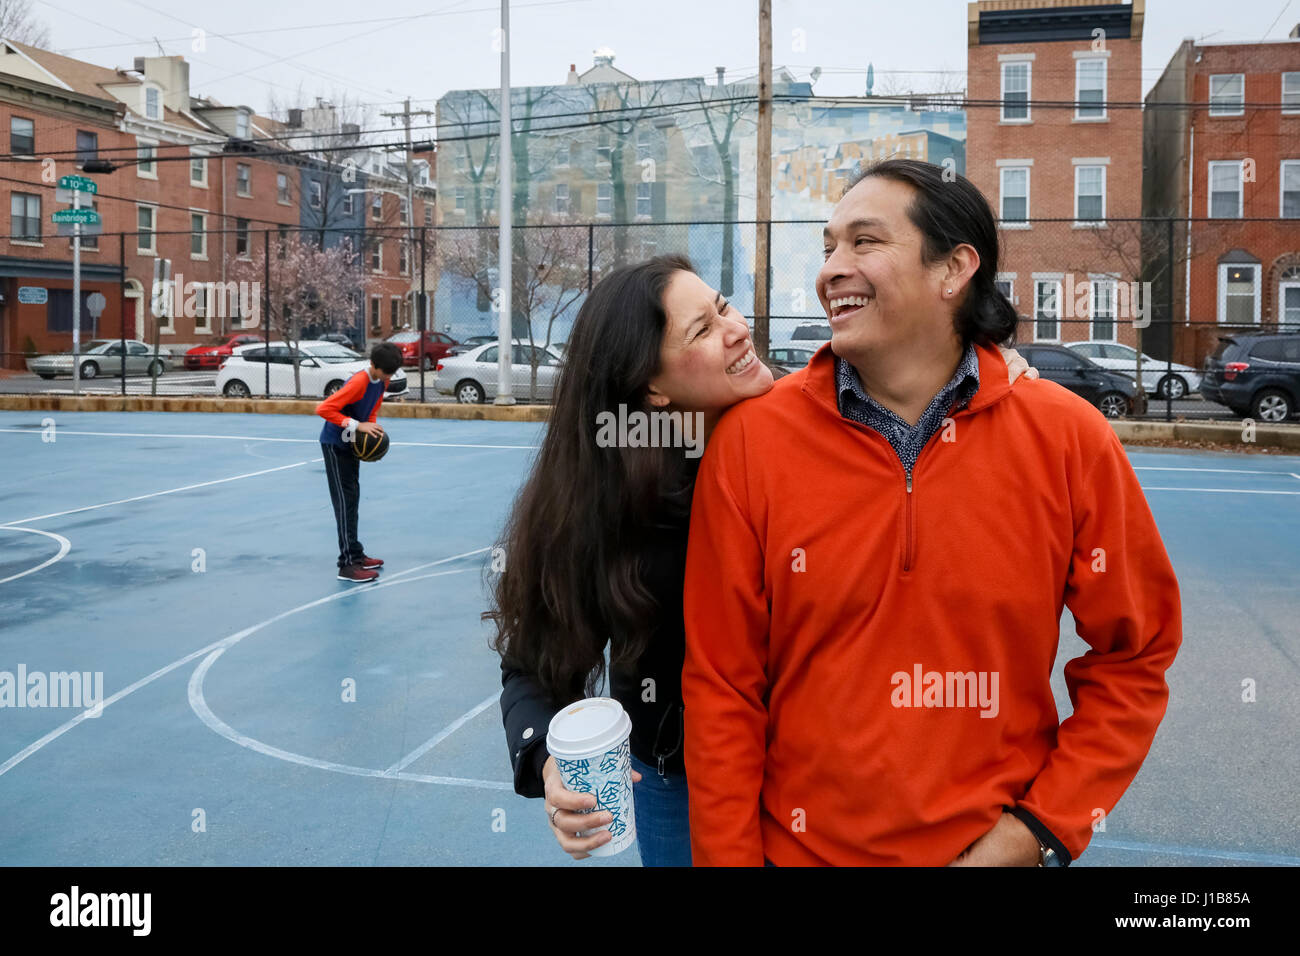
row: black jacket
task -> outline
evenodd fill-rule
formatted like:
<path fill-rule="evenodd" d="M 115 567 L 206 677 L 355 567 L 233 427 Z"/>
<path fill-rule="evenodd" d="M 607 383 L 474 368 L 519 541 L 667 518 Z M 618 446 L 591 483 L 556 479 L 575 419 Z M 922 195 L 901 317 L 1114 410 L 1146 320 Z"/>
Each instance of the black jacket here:
<path fill-rule="evenodd" d="M 630 750 L 638 759 L 668 774 L 684 774 L 681 674 L 684 661 L 685 642 L 682 600 L 689 514 L 646 532 L 644 539 L 648 586 L 659 602 L 656 620 L 646 651 L 633 667 L 609 671 L 609 695 L 620 702 L 631 718 Z M 548 756 L 545 740 L 551 717 L 573 701 L 551 701 L 532 677 L 502 661 L 501 709 L 514 775 L 515 792 L 526 797 L 544 797 L 542 768 Z M 651 678 L 653 685 L 643 683 Z"/>

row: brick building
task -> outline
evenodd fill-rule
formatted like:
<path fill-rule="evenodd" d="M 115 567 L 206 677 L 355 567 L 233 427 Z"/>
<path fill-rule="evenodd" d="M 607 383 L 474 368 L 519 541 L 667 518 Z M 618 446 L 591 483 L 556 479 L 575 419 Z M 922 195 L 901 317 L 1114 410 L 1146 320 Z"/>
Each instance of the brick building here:
<path fill-rule="evenodd" d="M 1146 99 L 1144 213 L 1179 218 L 1171 290 L 1163 283 L 1156 294 L 1162 300 L 1172 292 L 1174 302 L 1172 340 L 1174 360 L 1198 366 L 1216 347 L 1218 336 L 1232 330 L 1300 329 L 1300 26 L 1283 41 L 1204 44 L 1184 40 Z"/>
<path fill-rule="evenodd" d="M 1136 219 L 1142 214 L 1142 120 L 1141 103 L 1141 43 L 1145 1 L 1080 5 L 1072 0 L 982 0 L 968 4 L 968 93 L 966 175 L 988 198 L 998 217 L 1004 256 L 998 282 L 1023 318 L 1016 337 L 1021 341 L 1065 342 L 1092 339 L 1137 344 L 1135 321 L 1141 308 L 1142 230 Z"/>

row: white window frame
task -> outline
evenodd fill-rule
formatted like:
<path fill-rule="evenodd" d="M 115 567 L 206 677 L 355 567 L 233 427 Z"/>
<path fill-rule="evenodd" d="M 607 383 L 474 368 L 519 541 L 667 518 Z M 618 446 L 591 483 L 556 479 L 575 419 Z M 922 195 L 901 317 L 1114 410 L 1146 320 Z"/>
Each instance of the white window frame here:
<path fill-rule="evenodd" d="M 250 220 L 242 217 L 237 217 L 235 221 L 236 223 L 235 240 L 235 253 L 237 259 L 244 260 L 251 259 L 251 254 L 252 244 Z M 245 249 L 243 253 L 239 253 L 238 249 L 241 227 L 244 235 L 244 241 Z"/>
<path fill-rule="evenodd" d="M 44 245 L 42 238 L 43 233 L 42 198 L 40 194 L 15 191 L 11 193 L 11 224 L 8 238 L 10 242 L 23 245 L 40 246 Z M 35 218 L 37 231 L 35 236 L 13 236 L 12 205 L 14 198 L 22 198 L 25 214 L 28 200 L 35 200 L 36 212 Z M 26 221 L 34 218 L 24 214 L 21 218 Z"/>
<path fill-rule="evenodd" d="M 191 222 L 191 229 L 190 258 L 193 260 L 207 260 L 207 218 L 206 213 L 195 210 L 190 210 Z M 201 222 L 199 232 L 201 240 L 201 251 L 196 254 L 193 250 L 193 237 L 195 232 L 193 220 L 196 216 L 200 218 Z"/>
<path fill-rule="evenodd" d="M 1089 280 L 1089 340 L 1118 344 L 1118 335 L 1119 321 L 1117 313 L 1118 291 L 1118 278 L 1113 276 L 1091 276 Z M 1111 338 L 1103 338 L 1097 333 L 1096 324 L 1096 294 L 1098 287 L 1104 284 L 1110 287 L 1109 317 L 1112 333 Z"/>
<path fill-rule="evenodd" d="M 1244 185 L 1242 181 L 1242 160 L 1230 160 L 1216 161 L 1210 160 L 1207 165 L 1206 204 L 1206 218 L 1242 218 L 1244 206 Z M 1214 192 L 1214 170 L 1215 166 L 1234 166 L 1237 171 L 1237 188 L 1238 202 L 1236 216 L 1228 217 L 1216 216 L 1212 213 Z"/>
<path fill-rule="evenodd" d="M 163 92 L 157 85 L 147 84 L 142 87 L 141 113 L 148 119 L 159 121 L 163 119 L 164 115 Z M 157 109 L 156 114 L 149 111 L 149 95 L 152 91 L 156 96 Z"/>
<path fill-rule="evenodd" d="M 1054 276 L 1034 275 L 1034 295 L 1031 319 L 1033 326 L 1033 342 L 1060 343 L 1062 304 L 1062 281 L 1060 277 Z M 1039 292 L 1041 286 L 1052 285 L 1055 290 L 1055 337 L 1043 337 L 1039 335 L 1039 321 L 1046 321 L 1040 319 L 1039 306 Z"/>
<path fill-rule="evenodd" d="M 612 184 L 607 182 L 597 184 L 596 216 L 599 218 L 612 218 Z M 601 213 L 601 205 L 602 199 L 601 193 L 602 189 L 608 190 L 608 194 L 603 198 L 607 205 L 607 210 Z"/>
<path fill-rule="evenodd" d="M 383 217 L 383 193 L 375 190 L 371 202 L 371 217 L 372 221 L 382 221 Z"/>
<path fill-rule="evenodd" d="M 1033 55 L 1006 55 L 1000 58 L 1000 109 L 999 122 L 1004 123 L 1024 124 L 1032 122 L 1032 109 Z M 1013 117 L 1006 116 L 1007 77 L 1007 68 L 1023 66 L 1026 72 L 1025 107 L 1025 117 Z"/>
<path fill-rule="evenodd" d="M 1074 119 L 1083 122 L 1093 122 L 1104 121 L 1108 119 L 1108 53 L 1104 56 L 1095 55 L 1079 56 L 1076 60 L 1075 95 L 1076 104 Z M 1098 63 L 1102 66 L 1101 85 L 1102 96 L 1100 108 L 1101 112 L 1097 115 L 1084 115 L 1080 113 L 1081 95 L 1081 81 L 1084 64 Z"/>
<path fill-rule="evenodd" d="M 570 166 L 571 152 L 568 141 L 558 144 L 555 156 L 554 168 L 567 168 Z"/>
<path fill-rule="evenodd" d="M 309 200 L 310 208 L 317 210 L 323 209 L 324 201 L 324 191 L 323 184 L 318 180 L 312 179 L 310 181 Z M 286 186 L 287 184 L 287 175 L 286 177 Z"/>
<path fill-rule="evenodd" d="M 212 282 L 198 282 L 194 291 L 198 293 L 196 297 L 196 311 L 194 327 L 195 334 L 202 333 L 211 335 L 211 303 L 216 294 Z"/>
<path fill-rule="evenodd" d="M 1277 315 L 1277 321 L 1278 331 L 1288 331 L 1293 332 L 1300 331 L 1300 321 L 1291 324 L 1286 321 L 1285 304 L 1285 291 L 1292 288 L 1300 290 L 1300 276 L 1289 278 L 1287 273 L 1300 272 L 1300 270 L 1293 266 L 1283 272 L 1278 282 Z"/>
<path fill-rule="evenodd" d="M 1013 307 L 1018 306 L 1018 300 L 1015 294 L 1015 284 L 1018 273 L 997 273 L 995 277 L 995 285 L 998 283 L 1007 283 L 1009 292 L 1007 299 Z"/>
<path fill-rule="evenodd" d="M 1245 90 L 1244 73 L 1229 73 L 1225 74 L 1213 74 L 1209 77 L 1208 94 L 1209 109 L 1207 114 L 1212 117 L 1229 116 L 1242 116 L 1244 112 Z M 1235 108 L 1231 109 L 1217 108 L 1214 103 L 1214 88 L 1216 80 L 1229 79 L 1235 77 L 1241 80 L 1241 87 L 1240 100 Z"/>
<path fill-rule="evenodd" d="M 466 211 L 466 190 L 462 188 L 457 188 L 454 193 L 454 212 L 464 215 Z"/>
<path fill-rule="evenodd" d="M 569 188 L 567 183 L 557 183 L 555 186 L 555 213 L 558 215 L 568 215 L 569 211 Z"/>
<path fill-rule="evenodd" d="M 636 182 L 635 210 L 635 215 L 637 219 L 650 219 L 653 215 L 653 183 L 641 182 Z M 649 211 L 644 213 L 640 212 L 640 208 L 643 198 Z M 644 197 L 640 195 L 644 186 L 646 194 Z"/>
<path fill-rule="evenodd" d="M 383 239 L 375 239 L 370 254 L 371 271 L 374 273 L 383 273 Z M 376 265 L 376 258 L 378 263 Z"/>
<path fill-rule="evenodd" d="M 236 174 L 235 178 L 236 190 L 236 195 L 242 197 L 252 197 L 251 184 L 251 165 L 244 163 L 236 163 Z M 240 188 L 240 173 L 241 169 L 247 171 L 247 176 L 245 180 L 247 187 L 246 191 Z"/>
<path fill-rule="evenodd" d="M 1300 159 L 1285 159 L 1280 162 L 1279 173 L 1279 196 L 1278 217 L 1287 219 L 1300 218 L 1300 212 L 1295 216 L 1286 217 L 1284 200 L 1285 194 L 1286 174 L 1288 167 L 1296 168 L 1297 187 L 1295 191 L 1300 192 Z"/>
<path fill-rule="evenodd" d="M 1251 268 L 1254 273 L 1254 294 L 1253 325 L 1259 325 L 1261 321 L 1262 275 L 1262 265 L 1258 263 L 1218 263 L 1217 308 L 1217 320 L 1220 325 L 1225 324 L 1226 319 L 1227 292 L 1226 287 L 1228 270 L 1234 268 Z"/>
<path fill-rule="evenodd" d="M 137 138 L 137 159 L 136 168 L 138 178 L 142 178 L 154 180 L 158 180 L 157 157 L 157 151 L 158 141 L 146 139 Z"/>
<path fill-rule="evenodd" d="M 410 252 L 408 240 L 403 239 L 398 240 L 399 248 L 399 274 L 404 276 L 409 275 L 410 269 Z"/>
<path fill-rule="evenodd" d="M 1281 114 L 1286 115 L 1293 115 L 1300 114 L 1300 72 L 1293 72 L 1289 71 L 1281 73 L 1281 94 L 1280 101 L 1282 105 Z M 1294 105 L 1287 107 L 1287 101 L 1288 94 L 1292 97 Z M 1292 88 L 1288 92 L 1288 80 Z"/>
<path fill-rule="evenodd" d="M 398 197 L 399 201 L 399 225 L 410 225 L 410 212 L 409 203 L 407 197 Z"/>
<path fill-rule="evenodd" d="M 208 155 L 204 153 L 191 152 L 190 159 L 190 182 L 191 186 L 206 188 L 208 187 Z M 194 164 L 197 160 L 200 163 L 201 175 L 197 180 L 194 176 Z"/>
<path fill-rule="evenodd" d="M 423 206 L 424 214 L 424 225 L 427 227 L 433 227 L 433 216 L 434 208 L 431 203 L 425 202 Z"/>
<path fill-rule="evenodd" d="M 250 117 L 248 112 L 244 110 L 237 110 L 235 118 L 235 137 L 241 139 L 245 139 L 249 138 L 250 126 Z"/>
<path fill-rule="evenodd" d="M 342 202 L 342 215 L 354 215 L 354 194 L 349 191 L 345 191 Z"/>
<path fill-rule="evenodd" d="M 998 222 L 999 228 L 1014 228 L 1019 229 L 1030 228 L 1031 209 L 1030 202 L 1031 190 L 1032 164 L 1018 165 L 1001 165 L 1003 161 L 999 161 L 999 195 Z M 1008 170 L 1015 171 L 1023 171 L 1025 175 L 1025 220 L 1009 220 L 1004 217 L 1004 199 L 1006 195 L 1005 182 L 1005 175 Z"/>
<path fill-rule="evenodd" d="M 370 321 L 370 327 L 373 333 L 382 331 L 382 297 L 378 295 L 372 295 L 370 298 L 371 307 L 367 317 Z"/>
<path fill-rule="evenodd" d="M 1107 167 L 1101 164 L 1080 164 L 1074 166 L 1074 225 L 1079 226 L 1094 227 L 1104 225 L 1107 217 L 1107 175 L 1106 177 Z M 1080 171 L 1085 170 L 1101 170 L 1101 217 L 1097 219 L 1082 219 L 1079 211 L 1080 191 Z"/>
<path fill-rule="evenodd" d="M 158 207 L 147 203 L 137 203 L 137 227 L 136 231 L 137 243 L 137 254 L 152 255 L 157 255 L 157 241 Z M 150 214 L 150 225 L 149 230 L 150 246 L 140 246 L 140 239 L 139 218 L 141 210 L 147 210 Z"/>

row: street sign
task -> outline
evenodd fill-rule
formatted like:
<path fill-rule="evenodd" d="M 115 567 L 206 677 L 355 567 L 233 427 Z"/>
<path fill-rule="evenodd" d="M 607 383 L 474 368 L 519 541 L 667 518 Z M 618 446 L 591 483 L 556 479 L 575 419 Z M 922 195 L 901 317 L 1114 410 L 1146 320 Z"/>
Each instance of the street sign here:
<path fill-rule="evenodd" d="M 98 188 L 96 183 L 88 178 L 76 175 L 62 176 L 57 183 L 59 187 L 65 189 L 75 191 L 88 192 L 92 194 L 97 194 Z"/>
<path fill-rule="evenodd" d="M 31 304 L 38 305 L 47 304 L 48 300 L 48 293 L 46 288 L 42 287 L 20 287 L 18 291 L 18 301 L 22 304 Z"/>
<path fill-rule="evenodd" d="M 69 210 L 57 210 L 52 215 L 52 222 L 57 223 L 78 223 L 92 225 L 101 225 L 101 215 L 93 209 L 71 209 Z"/>
<path fill-rule="evenodd" d="M 98 235 L 102 234 L 103 230 L 102 224 L 82 224 L 62 222 L 56 224 L 56 235 L 61 236 L 72 237 L 77 234 L 76 231 L 79 225 L 80 231 L 80 236 L 84 238 L 90 236 Z"/>

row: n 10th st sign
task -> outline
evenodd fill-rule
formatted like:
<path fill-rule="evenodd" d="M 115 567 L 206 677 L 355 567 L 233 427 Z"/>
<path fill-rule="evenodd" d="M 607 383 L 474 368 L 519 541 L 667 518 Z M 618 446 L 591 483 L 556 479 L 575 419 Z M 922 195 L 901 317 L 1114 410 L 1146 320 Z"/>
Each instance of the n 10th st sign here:
<path fill-rule="evenodd" d="M 73 175 L 61 177 L 58 182 L 58 187 L 66 190 L 88 192 L 92 194 L 97 194 L 97 184 L 93 181 L 85 177 Z"/>
<path fill-rule="evenodd" d="M 101 219 L 99 213 L 92 209 L 56 210 L 52 215 L 52 221 L 56 224 L 73 224 L 80 223 L 86 225 L 101 225 Z"/>

